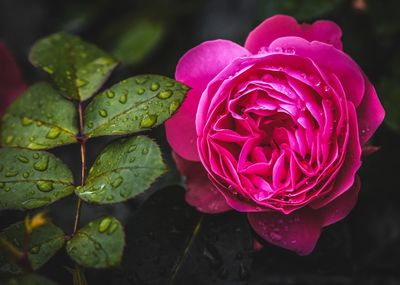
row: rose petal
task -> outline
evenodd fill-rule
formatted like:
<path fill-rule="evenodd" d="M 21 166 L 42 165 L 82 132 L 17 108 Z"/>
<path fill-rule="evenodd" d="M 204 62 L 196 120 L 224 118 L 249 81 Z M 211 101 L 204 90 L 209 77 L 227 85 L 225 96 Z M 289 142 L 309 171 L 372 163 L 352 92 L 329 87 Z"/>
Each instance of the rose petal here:
<path fill-rule="evenodd" d="M 365 94 L 361 103 L 357 109 L 357 114 L 359 126 L 360 138 L 360 142 L 363 146 L 371 137 L 382 122 L 385 115 L 385 111 L 382 106 L 381 102 L 380 102 L 374 87 L 369 80 L 365 77 L 365 82 L 366 86 L 365 90 Z"/>
<path fill-rule="evenodd" d="M 364 77 L 360 68 L 347 54 L 325 43 L 315 41 L 311 42 L 299 37 L 282 37 L 271 43 L 270 48 L 271 50 L 280 49 L 293 49 L 297 55 L 310 58 L 315 62 L 319 69 L 320 69 L 327 74 L 331 73 L 338 77 L 342 85 L 348 99 L 353 102 L 356 108 L 359 106 L 365 91 L 365 82 Z"/>
<path fill-rule="evenodd" d="M 248 213 L 248 219 L 253 229 L 265 240 L 273 244 L 296 252 L 300 255 L 307 255 L 312 252 L 319 238 L 322 226 L 322 220 L 320 216 L 315 214 L 314 210 L 308 208 L 304 208 L 293 213 L 286 215 L 279 212 L 270 212 Z"/>
<path fill-rule="evenodd" d="M 192 88 L 192 90 L 187 94 L 186 99 L 181 107 L 175 115 L 165 123 L 166 133 L 168 141 L 175 152 L 187 160 L 199 161 L 196 142 L 197 137 L 195 127 L 195 121 L 196 113 L 200 97 L 203 91 L 211 79 L 216 75 L 233 60 L 238 57 L 247 55 L 248 51 L 242 47 L 230 41 L 224 40 L 217 40 L 205 42 L 190 50 L 181 58 L 177 66 L 175 75 L 176 79 Z"/>
<path fill-rule="evenodd" d="M 210 181 L 201 163 L 189 161 L 182 158 L 177 154 L 173 152 L 173 157 L 176 163 L 178 169 L 185 177 L 186 175 L 187 190 L 185 198 L 188 204 L 197 208 L 198 211 L 205 213 L 219 213 L 227 211 L 231 209 L 226 202 L 225 199 L 213 185 Z"/>
<path fill-rule="evenodd" d="M 330 44 L 332 44 L 335 48 L 342 49 L 341 37 L 342 33 L 340 27 L 333 22 L 324 20 L 317 21 L 310 25 L 306 24 L 298 24 L 294 18 L 284 15 L 277 15 L 267 19 L 252 31 L 247 38 L 245 46 L 251 53 L 258 53 L 262 47 L 267 47 L 277 38 L 289 36 L 296 36 L 301 37 L 310 41 L 318 41 Z"/>
<path fill-rule="evenodd" d="M 323 218 L 323 225 L 324 227 L 335 223 L 341 220 L 347 216 L 356 204 L 361 184 L 359 177 L 357 177 L 354 182 L 353 186 L 340 196 L 327 205 L 318 210 L 318 214 L 316 215 L 321 215 Z"/>
<path fill-rule="evenodd" d="M 18 67 L 9 51 L 3 43 L 0 43 L 0 117 L 12 101 L 26 89 L 26 86 L 22 80 L 21 74 Z"/>

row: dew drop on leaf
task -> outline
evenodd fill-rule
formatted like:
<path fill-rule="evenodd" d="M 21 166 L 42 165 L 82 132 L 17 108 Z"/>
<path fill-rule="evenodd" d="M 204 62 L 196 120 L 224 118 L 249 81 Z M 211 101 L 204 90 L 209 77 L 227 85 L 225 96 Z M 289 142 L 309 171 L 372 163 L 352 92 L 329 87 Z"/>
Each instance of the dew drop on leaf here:
<path fill-rule="evenodd" d="M 18 156 L 17 157 L 17 158 L 20 162 L 24 163 L 28 163 L 29 161 L 29 160 L 26 156 L 20 155 Z"/>
<path fill-rule="evenodd" d="M 33 124 L 33 119 L 31 119 L 27 117 L 22 117 L 21 120 L 21 124 L 24 126 L 28 126 Z"/>
<path fill-rule="evenodd" d="M 53 183 L 50 181 L 37 181 L 36 184 L 37 187 L 40 191 L 45 192 L 49 192 L 53 190 Z"/>
<path fill-rule="evenodd" d="M 145 115 L 141 121 L 140 123 L 140 127 L 143 128 L 149 128 L 153 126 L 157 121 L 157 116 L 155 115 Z"/>
<path fill-rule="evenodd" d="M 35 162 L 33 166 L 35 170 L 39 171 L 43 171 L 47 170 L 49 162 L 49 157 L 47 156 L 43 156 L 39 161 Z"/>
<path fill-rule="evenodd" d="M 101 110 L 99 110 L 99 115 L 102 117 L 107 117 L 108 115 L 107 111 L 103 109 Z"/>
<path fill-rule="evenodd" d="M 112 221 L 112 219 L 108 217 L 107 217 L 103 219 L 100 223 L 98 227 L 98 231 L 101 233 L 104 233 L 109 227 Z"/>
<path fill-rule="evenodd" d="M 57 127 L 54 127 L 50 129 L 46 136 L 46 138 L 53 139 L 57 138 L 61 133 L 61 129 Z"/>
<path fill-rule="evenodd" d="M 159 98 L 164 100 L 170 98 L 173 94 L 174 93 L 170 90 L 164 90 L 166 91 L 162 91 L 156 96 Z"/>
<path fill-rule="evenodd" d="M 160 87 L 159 83 L 155 82 L 153 82 L 150 87 L 150 90 L 153 91 L 157 91 Z"/>

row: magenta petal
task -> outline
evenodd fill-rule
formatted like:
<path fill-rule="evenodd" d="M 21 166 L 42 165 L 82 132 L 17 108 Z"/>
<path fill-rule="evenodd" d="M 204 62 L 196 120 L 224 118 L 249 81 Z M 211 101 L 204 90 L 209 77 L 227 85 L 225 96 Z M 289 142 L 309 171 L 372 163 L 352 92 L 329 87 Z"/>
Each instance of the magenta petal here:
<path fill-rule="evenodd" d="M 18 67 L 13 58 L 11 54 L 4 44 L 0 43 L 0 117 L 6 109 L 15 99 L 19 95 L 27 88 L 23 81 Z"/>
<path fill-rule="evenodd" d="M 365 79 L 366 85 L 365 94 L 361 103 L 357 109 L 357 114 L 359 126 L 360 143 L 363 145 L 368 141 L 382 122 L 385 116 L 385 112 L 381 104 L 377 95 L 374 87 L 366 77 Z"/>
<path fill-rule="evenodd" d="M 247 55 L 248 51 L 242 47 L 230 41 L 224 40 L 217 40 L 205 42 L 190 50 L 181 58 L 177 66 L 175 76 L 177 80 L 187 85 L 192 89 L 186 96 L 184 103 L 175 115 L 165 123 L 167 137 L 168 141 L 175 152 L 187 160 L 199 161 L 196 141 L 197 137 L 195 127 L 195 118 L 201 94 L 211 79 L 212 79 L 235 58 Z"/>
<path fill-rule="evenodd" d="M 186 178 L 187 190 L 185 198 L 188 204 L 194 207 L 199 211 L 205 213 L 219 213 L 231 210 L 224 198 L 210 181 L 204 168 L 200 162 L 193 162 L 185 160 L 175 153 L 172 154 L 178 169 Z"/>
<path fill-rule="evenodd" d="M 324 227 L 335 223 L 341 220 L 347 216 L 354 207 L 358 199 L 358 195 L 361 185 L 360 180 L 357 176 L 352 187 L 340 196 L 327 205 L 318 210 L 318 215 L 322 215 L 320 216 L 323 217 L 323 225 Z"/>
<path fill-rule="evenodd" d="M 314 210 L 308 208 L 304 208 L 288 215 L 278 212 L 268 212 L 248 213 L 248 220 L 255 231 L 265 240 L 273 244 L 296 252 L 300 255 L 307 255 L 312 252 L 319 238 L 322 226 L 322 221 L 319 215 L 318 216 Z"/>
<path fill-rule="evenodd" d="M 318 41 L 330 44 L 341 50 L 342 48 L 341 38 L 342 34 L 340 27 L 333 22 L 324 20 L 317 21 L 310 25 L 306 24 L 298 24 L 294 18 L 284 15 L 277 15 L 267 19 L 253 30 L 249 35 L 244 46 L 252 53 L 258 53 L 262 47 L 267 47 L 275 40 L 280 37 L 293 36 L 301 37 L 310 41 Z"/>

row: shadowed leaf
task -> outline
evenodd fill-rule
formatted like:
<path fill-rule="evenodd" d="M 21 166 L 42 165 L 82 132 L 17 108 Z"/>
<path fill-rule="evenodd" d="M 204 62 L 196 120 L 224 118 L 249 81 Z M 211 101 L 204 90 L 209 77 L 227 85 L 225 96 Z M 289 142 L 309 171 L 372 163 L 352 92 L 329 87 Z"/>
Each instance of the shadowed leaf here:
<path fill-rule="evenodd" d="M 33 230 L 29 243 L 29 249 L 28 258 L 33 270 L 37 270 L 42 266 L 59 250 L 64 246 L 64 235 L 63 231 L 53 224 L 49 223 Z M 0 235 L 0 238 L 4 239 L 13 244 L 14 246 L 22 251 L 23 249 L 25 230 L 23 222 L 18 222 L 5 229 Z M 13 263 L 10 263 L 9 258 L 3 251 L 0 251 L 0 272 L 12 274 L 18 274 L 22 273 L 22 269 L 17 265 Z"/>
<path fill-rule="evenodd" d="M 42 276 L 35 274 L 29 274 L 24 276 L 16 277 L 12 278 L 7 281 L 6 285 L 56 285 L 56 283 Z"/>
<path fill-rule="evenodd" d="M 64 96 L 70 99 L 83 101 L 91 97 L 103 84 L 117 64 L 116 60 L 105 52 L 93 45 L 86 42 L 75 36 L 64 33 L 56 33 L 38 41 L 31 49 L 30 58 L 31 62 L 42 69 L 50 75 L 56 85 Z"/>
<path fill-rule="evenodd" d="M 173 114 L 180 106 L 188 89 L 186 86 L 164 76 L 152 75 L 145 75 L 129 78 L 113 86 L 109 89 L 95 97 L 85 110 L 85 133 L 88 137 L 92 137 L 106 135 L 118 135 L 134 133 L 146 130 L 161 124 Z"/>
<path fill-rule="evenodd" d="M 86 181 L 84 187 L 77 187 L 76 193 L 79 197 L 88 202 L 99 204 L 107 204 L 120 202 L 134 197 L 147 190 L 156 179 L 165 172 L 166 168 L 163 162 L 160 149 L 157 144 L 150 139 L 144 136 L 139 136 L 126 139 L 121 139 L 107 146 L 99 156 L 90 170 Z"/>
<path fill-rule="evenodd" d="M 14 209 L 25 210 L 32 209 L 44 206 L 72 194 L 74 190 L 72 173 L 63 162 L 48 152 L 42 151 L 34 151 L 21 149 L 3 148 L 0 151 L 0 209 Z"/>
<path fill-rule="evenodd" d="M 115 266 L 119 264 L 122 257 L 125 242 L 123 228 L 119 221 L 113 217 L 109 216 L 95 220 L 79 230 L 72 239 L 67 242 L 67 252 L 72 259 L 77 263 L 85 267 L 98 268 L 103 268 Z"/>
<path fill-rule="evenodd" d="M 33 149 L 46 149 L 77 142 L 75 135 L 78 133 L 76 111 L 74 105 L 65 99 L 47 83 L 36 83 L 22 95 L 9 107 L 4 116 L 2 121 L 1 142 L 3 146 L 9 146 Z"/>

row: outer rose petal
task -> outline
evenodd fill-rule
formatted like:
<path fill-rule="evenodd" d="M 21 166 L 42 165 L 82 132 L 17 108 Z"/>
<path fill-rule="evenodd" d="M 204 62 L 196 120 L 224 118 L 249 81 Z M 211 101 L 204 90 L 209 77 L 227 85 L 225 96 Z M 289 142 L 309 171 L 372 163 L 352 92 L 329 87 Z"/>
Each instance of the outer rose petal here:
<path fill-rule="evenodd" d="M 199 161 L 196 142 L 197 138 L 195 127 L 195 121 L 196 113 L 201 94 L 211 79 L 214 77 L 233 60 L 238 57 L 244 56 L 250 54 L 247 50 L 240 46 L 230 41 L 224 40 L 211 41 L 205 42 L 190 50 L 181 58 L 177 66 L 175 77 L 176 79 L 192 88 L 192 90 L 187 94 L 185 102 L 174 116 L 166 122 L 166 132 L 168 141 L 174 151 L 187 160 Z"/>
<path fill-rule="evenodd" d="M 185 199 L 190 206 L 196 207 L 198 211 L 205 213 L 219 213 L 227 211 L 231 209 L 225 201 L 225 199 L 213 185 L 210 181 L 204 168 L 200 162 L 193 162 L 185 160 L 175 153 L 173 151 L 173 157 L 178 169 L 186 178 L 187 190 Z"/>
<path fill-rule="evenodd" d="M 307 255 L 312 252 L 319 238 L 323 221 L 320 215 L 316 215 L 315 211 L 309 208 L 304 208 L 288 215 L 278 212 L 270 212 L 248 213 L 248 219 L 253 229 L 265 240 L 273 244 L 296 252 L 300 255 Z"/>
<path fill-rule="evenodd" d="M 356 177 L 355 181 L 352 187 L 344 193 L 329 204 L 322 208 L 318 210 L 318 215 L 321 215 L 323 218 L 323 225 L 324 227 L 335 223 L 341 220 L 347 216 L 354 207 L 358 199 L 358 194 L 360 189 L 361 183 L 359 177 Z"/>
<path fill-rule="evenodd" d="M 26 86 L 22 80 L 20 72 L 11 54 L 4 44 L 0 43 L 0 116 L 2 115 L 10 103 L 21 93 L 25 90 Z"/>
<path fill-rule="evenodd" d="M 306 24 L 299 25 L 293 17 L 283 15 L 277 15 L 267 19 L 253 30 L 249 35 L 244 46 L 252 53 L 257 53 L 263 47 L 267 47 L 277 38 L 289 36 L 297 36 L 308 40 L 309 41 L 318 41 L 330 44 L 339 49 L 342 49 L 341 37 L 342 33 L 340 27 L 333 22 L 324 20 L 317 21 L 310 25 Z"/>
<path fill-rule="evenodd" d="M 365 78 L 366 87 L 365 94 L 361 103 L 357 109 L 357 114 L 359 126 L 360 138 L 360 142 L 363 146 L 371 137 L 382 122 L 385 116 L 385 112 L 379 99 L 377 95 L 374 87 L 369 80 Z"/>
<path fill-rule="evenodd" d="M 311 42 L 299 37 L 282 37 L 271 43 L 270 48 L 271 50 L 280 49 L 293 49 L 297 55 L 312 59 L 323 72 L 327 73 L 331 73 L 338 77 L 342 85 L 347 97 L 355 106 L 357 108 L 362 100 L 365 92 L 365 82 L 364 77 L 360 68 L 347 54 L 331 46 L 324 43 L 315 41 Z"/>
<path fill-rule="evenodd" d="M 360 187 L 360 179 L 357 177 L 356 181 L 350 189 L 326 206 L 318 210 L 314 210 L 310 208 L 305 208 L 287 215 L 277 212 L 270 212 L 248 213 L 248 218 L 253 229 L 263 238 L 267 241 L 273 244 L 296 252 L 301 255 L 307 255 L 312 252 L 319 238 L 322 227 L 328 226 L 341 220 L 347 216 L 356 204 Z"/>

